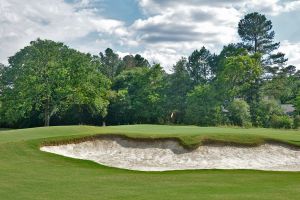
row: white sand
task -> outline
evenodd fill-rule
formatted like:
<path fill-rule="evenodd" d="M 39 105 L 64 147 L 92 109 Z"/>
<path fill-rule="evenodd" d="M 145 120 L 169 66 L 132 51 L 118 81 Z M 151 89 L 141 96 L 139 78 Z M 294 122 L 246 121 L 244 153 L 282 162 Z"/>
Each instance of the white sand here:
<path fill-rule="evenodd" d="M 70 144 L 55 146 L 47 146 L 41 147 L 42 151 L 58 154 L 68 157 L 93 161 L 107 166 L 142 171 L 164 171 L 173 170 L 196 169 L 253 169 L 262 170 L 285 171 L 300 171 L 300 150 L 281 145 L 269 144 L 265 144 L 258 147 L 240 147 L 232 146 L 210 145 L 201 146 L 194 150 L 190 151 L 185 149 L 177 142 L 173 140 L 154 140 L 144 141 L 115 137 L 113 138 L 106 138 L 74 144 Z"/>

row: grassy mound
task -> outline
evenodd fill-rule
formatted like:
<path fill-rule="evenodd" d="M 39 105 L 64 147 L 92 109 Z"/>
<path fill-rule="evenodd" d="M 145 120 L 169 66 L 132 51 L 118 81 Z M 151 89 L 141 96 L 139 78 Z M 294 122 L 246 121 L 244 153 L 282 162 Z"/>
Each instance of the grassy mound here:
<path fill-rule="evenodd" d="M 202 128 L 191 126 L 186 127 L 178 126 L 138 125 L 134 126 L 116 126 L 108 127 L 72 126 L 0 131 L 0 199 L 274 199 L 298 199 L 300 192 L 300 173 L 294 172 L 269 172 L 242 170 L 235 170 L 231 171 L 217 170 L 178 171 L 161 173 L 153 172 L 136 172 L 105 167 L 88 161 L 83 161 L 50 154 L 39 151 L 39 147 L 44 143 L 78 140 L 82 138 L 98 134 L 122 134 L 129 137 L 142 138 L 160 138 L 173 137 L 178 138 L 187 146 L 191 147 L 209 141 L 218 141 L 229 143 L 252 145 L 258 145 L 268 140 L 286 143 L 291 145 L 300 146 L 300 132 L 268 129 L 213 128 Z"/>

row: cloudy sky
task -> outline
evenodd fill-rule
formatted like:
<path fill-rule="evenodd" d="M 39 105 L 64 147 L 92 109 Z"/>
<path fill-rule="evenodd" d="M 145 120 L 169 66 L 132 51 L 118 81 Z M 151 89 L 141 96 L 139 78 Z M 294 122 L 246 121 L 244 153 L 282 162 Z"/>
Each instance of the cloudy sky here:
<path fill-rule="evenodd" d="M 276 40 L 281 42 L 281 51 L 286 53 L 290 64 L 296 65 L 300 70 L 300 0 L 167 0 L 25 0 L 0 0 L 0 62 L 6 63 L 8 57 L 14 55 L 18 50 L 37 38 L 48 39 L 64 42 L 71 47 L 86 52 L 97 54 L 109 47 L 117 51 L 120 55 L 140 53 L 151 61 L 160 62 L 168 70 L 180 57 L 189 55 L 194 50 L 205 46 L 213 52 L 218 53 L 224 44 L 240 41 L 237 34 L 237 24 L 244 14 L 255 11 L 265 14 L 272 20 L 276 34 Z"/>

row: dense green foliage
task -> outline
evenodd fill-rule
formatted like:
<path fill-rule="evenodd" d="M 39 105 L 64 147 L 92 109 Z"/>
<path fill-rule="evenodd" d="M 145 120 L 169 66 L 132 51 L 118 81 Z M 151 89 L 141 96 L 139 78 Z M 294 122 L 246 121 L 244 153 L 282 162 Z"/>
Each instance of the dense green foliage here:
<path fill-rule="evenodd" d="M 298 131 L 288 131 L 268 129 L 213 128 L 202 128 L 191 126 L 157 126 L 144 125 L 140 126 L 123 126 L 99 127 L 79 126 L 57 127 L 27 129 L 6 131 L 0 131 L 0 195 L 1 199 L 10 200 L 21 199 L 25 200 L 58 199 L 73 200 L 90 199 L 114 200 L 139 199 L 151 200 L 170 199 L 176 200 L 189 199 L 227 199 L 236 200 L 245 199 L 258 200 L 271 199 L 276 200 L 299 199 L 300 173 L 290 172 L 272 172 L 248 170 L 197 170 L 162 172 L 140 172 L 110 168 L 88 161 L 78 160 L 42 152 L 38 149 L 42 142 L 75 138 L 94 134 L 109 133 L 123 133 L 132 137 L 179 137 L 187 144 L 198 143 L 203 138 L 208 138 L 232 141 L 243 143 L 253 143 L 260 142 L 262 138 L 271 138 L 299 145 L 300 136 Z"/>
<path fill-rule="evenodd" d="M 43 120 L 45 125 L 48 126 L 50 122 L 50 118 L 56 113 L 67 112 L 71 107 L 78 106 L 90 106 L 94 115 L 106 116 L 106 108 L 108 104 L 108 90 L 110 86 L 109 80 L 99 72 L 99 62 L 93 60 L 91 55 L 78 52 L 69 48 L 61 43 L 57 43 L 52 41 L 39 39 L 31 43 L 31 45 L 21 50 L 15 55 L 9 58 L 10 65 L 3 70 L 2 77 L 3 86 L 1 98 L 3 117 L 6 123 L 13 123 L 25 118 L 34 117 L 38 114 Z"/>
<path fill-rule="evenodd" d="M 155 65 L 150 68 L 137 68 L 133 70 L 126 71 L 120 74 L 116 79 L 113 86 L 114 91 L 117 91 L 116 97 L 113 100 L 111 105 L 110 105 L 108 118 L 111 123 L 158 123 L 164 112 L 163 104 L 165 99 L 163 94 L 164 84 L 164 74 L 160 65 Z"/>
<path fill-rule="evenodd" d="M 174 65 L 172 74 L 167 74 L 159 64 L 150 65 L 148 61 L 140 55 L 127 55 L 122 58 L 110 48 L 96 55 L 85 54 L 72 49 L 61 43 L 38 39 L 9 58 L 8 66 L 0 65 L 0 122 L 2 127 L 24 127 L 72 124 L 126 124 L 146 123 L 167 124 L 189 124 L 205 126 L 231 125 L 265 127 L 288 128 L 297 128 L 300 109 L 300 71 L 294 66 L 287 66 L 284 54 L 277 51 L 281 43 L 274 41 L 275 33 L 272 29 L 272 22 L 263 15 L 255 12 L 246 15 L 238 25 L 238 33 L 241 38 L 241 43 L 225 45 L 219 55 L 211 53 L 207 48 L 203 47 L 193 52 L 186 58 L 182 58 Z"/>
<path fill-rule="evenodd" d="M 189 75 L 195 86 L 196 85 L 201 84 L 205 84 L 210 81 L 213 77 L 213 72 L 214 72 L 213 68 L 213 64 L 214 56 L 204 47 L 202 47 L 199 51 L 195 50 L 188 59 L 187 68 L 188 73 L 189 71 Z"/>
<path fill-rule="evenodd" d="M 254 57 L 248 56 L 236 56 L 227 58 L 224 63 L 224 68 L 217 78 L 218 78 L 218 82 L 221 94 L 223 92 L 224 97 L 228 99 L 237 98 L 243 98 L 247 100 L 251 100 L 256 97 L 257 93 L 255 93 L 255 88 L 257 87 L 259 78 L 261 74 L 261 66 L 259 62 L 259 58 Z"/>
<path fill-rule="evenodd" d="M 186 119 L 186 123 L 189 124 L 200 124 L 206 126 L 217 125 L 222 124 L 222 110 L 220 102 L 216 100 L 216 94 L 217 94 L 213 87 L 209 85 L 200 85 L 196 87 L 189 93 L 188 94 L 187 100 Z"/>
<path fill-rule="evenodd" d="M 248 104 L 243 100 L 238 99 L 234 99 L 228 107 L 229 113 L 230 113 L 229 117 L 235 124 L 236 125 L 240 126 L 249 127 L 251 126 L 251 122 L 250 117 L 251 119 L 250 112 L 250 108 Z"/>

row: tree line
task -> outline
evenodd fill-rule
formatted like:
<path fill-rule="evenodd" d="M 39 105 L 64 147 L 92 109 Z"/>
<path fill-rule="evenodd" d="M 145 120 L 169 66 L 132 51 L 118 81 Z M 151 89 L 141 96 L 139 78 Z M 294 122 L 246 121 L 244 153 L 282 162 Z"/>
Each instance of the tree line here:
<path fill-rule="evenodd" d="M 287 65 L 287 59 L 284 53 L 278 51 L 280 44 L 274 41 L 275 32 L 273 31 L 272 22 L 260 13 L 255 12 L 245 15 L 238 25 L 238 33 L 242 42 L 225 45 L 219 54 L 214 54 L 204 47 L 194 51 L 190 56 L 181 58 L 173 67 L 171 74 L 166 73 L 161 65 L 156 63 L 152 64 L 139 54 L 126 56 L 122 58 L 115 52 L 109 48 L 97 55 L 86 54 L 70 48 L 63 43 L 38 39 L 9 58 L 8 65 L 0 65 L 0 123 L 2 127 L 25 127 L 74 124 L 89 124 L 100 125 L 104 122 L 109 125 L 146 123 L 165 124 L 188 124 L 206 126 L 231 125 L 249 127 L 299 128 L 300 122 L 300 72 L 295 66 Z"/>

